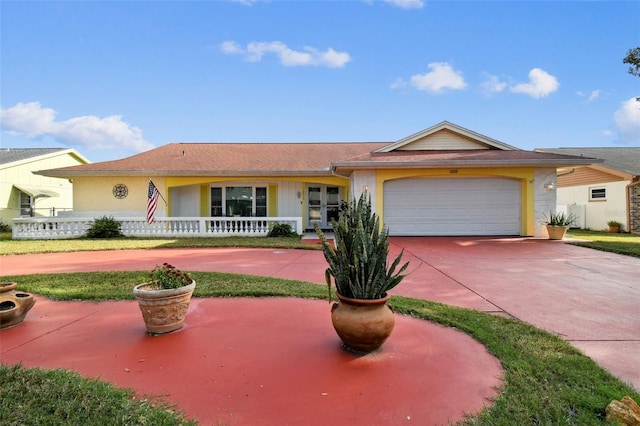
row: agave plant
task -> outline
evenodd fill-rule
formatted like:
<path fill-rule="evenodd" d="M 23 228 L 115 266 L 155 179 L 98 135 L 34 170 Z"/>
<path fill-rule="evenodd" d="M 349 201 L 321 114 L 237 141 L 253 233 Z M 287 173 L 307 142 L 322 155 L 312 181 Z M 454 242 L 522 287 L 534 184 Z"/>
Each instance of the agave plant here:
<path fill-rule="evenodd" d="M 552 211 L 550 211 L 549 216 L 544 216 L 542 220 L 542 224 L 553 226 L 569 226 L 573 225 L 576 221 L 576 216 L 572 214 L 568 214 L 568 215 L 563 212 L 559 212 L 555 213 Z"/>
<path fill-rule="evenodd" d="M 399 284 L 406 275 L 401 274 L 407 269 L 410 262 L 406 262 L 396 273 L 396 269 L 400 263 L 404 249 L 388 267 L 387 259 L 389 250 L 388 229 L 380 227 L 379 217 L 372 211 L 370 196 L 363 192 L 360 198 L 344 205 L 338 221 L 334 220 L 332 224 L 335 246 L 330 243 L 320 228 L 316 224 L 315 229 L 321 241 L 324 255 L 329 267 L 324 271 L 329 293 L 329 300 L 331 300 L 331 277 L 333 277 L 337 292 L 346 297 L 358 299 L 377 299 L 385 297 L 387 292 Z"/>

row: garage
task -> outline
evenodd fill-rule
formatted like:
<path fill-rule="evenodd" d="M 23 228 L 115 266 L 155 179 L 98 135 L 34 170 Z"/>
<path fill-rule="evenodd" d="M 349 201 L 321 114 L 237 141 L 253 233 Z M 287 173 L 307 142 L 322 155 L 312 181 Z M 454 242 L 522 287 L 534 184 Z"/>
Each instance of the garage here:
<path fill-rule="evenodd" d="M 392 180 L 384 183 L 384 221 L 392 236 L 470 236 L 521 235 L 521 186 L 519 180 L 504 178 L 421 178 Z"/>

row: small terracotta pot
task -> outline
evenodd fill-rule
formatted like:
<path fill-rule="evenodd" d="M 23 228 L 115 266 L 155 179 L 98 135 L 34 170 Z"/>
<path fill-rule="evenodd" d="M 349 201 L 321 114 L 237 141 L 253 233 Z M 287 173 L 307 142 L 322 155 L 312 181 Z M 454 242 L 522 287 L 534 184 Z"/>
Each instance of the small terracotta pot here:
<path fill-rule="evenodd" d="M 191 284 L 186 286 L 174 289 L 152 289 L 152 283 L 145 283 L 135 286 L 133 290 L 135 296 L 138 301 L 146 327 L 148 333 L 154 335 L 164 334 L 175 331 L 182 328 L 184 320 L 188 310 L 191 297 L 196 285 L 195 279 Z"/>
<path fill-rule="evenodd" d="M 339 302 L 333 305 L 331 318 L 335 330 L 347 349 L 357 353 L 368 353 L 379 349 L 393 331 L 394 325 L 394 313 L 386 303 L 390 299 L 390 294 L 380 299 L 354 299 L 345 297 L 336 292 Z"/>
<path fill-rule="evenodd" d="M 30 294 L 19 291 L 16 291 L 17 283 L 13 282 L 0 283 L 0 329 L 8 328 L 19 324 L 23 322 L 28 312 L 35 303 L 35 298 Z"/>

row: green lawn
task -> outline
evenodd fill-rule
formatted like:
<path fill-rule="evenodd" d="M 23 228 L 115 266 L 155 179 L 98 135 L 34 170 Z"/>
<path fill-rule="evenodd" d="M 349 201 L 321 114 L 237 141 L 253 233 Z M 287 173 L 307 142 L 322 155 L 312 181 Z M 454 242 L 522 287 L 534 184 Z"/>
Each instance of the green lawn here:
<path fill-rule="evenodd" d="M 613 400 L 628 395 L 640 402 L 640 394 L 614 377 L 565 341 L 551 334 L 519 321 L 427 301 L 395 296 L 390 300 L 396 312 L 453 327 L 474 337 L 499 359 L 504 369 L 506 382 L 500 395 L 492 406 L 465 423 L 483 425 L 599 425 L 604 424 L 606 406 Z M 122 391 L 110 386 L 103 387 L 94 381 L 87 381 L 72 373 L 59 372 L 51 373 L 33 369 L 18 373 L 14 367 L 2 366 L 0 372 L 0 425 L 4 414 L 20 410 L 20 416 L 12 424 L 55 424 L 58 417 L 46 417 L 46 413 L 61 415 L 71 424 L 101 424 L 100 420 L 85 416 L 90 412 L 119 412 L 125 421 L 111 424 L 147 424 L 138 420 L 140 409 L 167 410 L 150 406 L 149 396 L 142 396 L 139 403 L 123 403 Z M 2 279 L 19 282 L 22 290 L 58 300 L 100 300 L 133 299 L 131 288 L 149 271 L 123 271 L 61 274 L 41 274 L 7 277 Z M 310 298 L 326 298 L 326 287 L 317 284 L 271 278 L 209 272 L 192 272 L 198 284 L 194 297 L 215 297 L 288 296 Z M 21 375 L 40 377 L 37 381 L 43 385 L 32 386 L 30 381 L 13 379 Z M 101 387 L 99 400 L 87 393 L 94 386 Z M 77 411 L 75 399 L 81 399 L 87 408 Z M 179 416 L 163 424 L 180 424 L 184 419 Z M 59 379 L 49 379 L 48 374 L 54 374 Z M 10 395 L 20 395 L 20 398 L 6 398 Z"/>
<path fill-rule="evenodd" d="M 87 239 L 83 238 L 60 240 L 11 240 L 11 233 L 0 233 L 0 255 L 46 253 L 80 251 L 139 249 L 181 248 L 216 247 L 242 247 L 296 249 L 321 249 L 318 245 L 309 244 L 304 242 L 299 238 L 291 237 L 227 237 L 205 238 L 139 238 L 129 237 L 110 239 Z"/>
<path fill-rule="evenodd" d="M 574 238 L 584 240 L 579 242 L 571 242 L 573 244 L 609 252 L 617 253 L 636 257 L 640 257 L 640 234 L 618 233 L 613 233 L 597 231 L 570 229 L 567 234 L 567 238 Z"/>
<path fill-rule="evenodd" d="M 162 426 L 198 424 L 194 421 L 188 421 L 183 414 L 175 411 L 173 405 L 163 402 L 158 399 L 137 398 L 134 391 L 130 389 L 119 389 L 108 383 L 95 379 L 85 378 L 75 373 L 61 369 L 47 370 L 36 368 L 23 368 L 19 365 L 9 366 L 0 364 L 0 425 L 112 425 L 117 426 L 140 425 L 158 425 Z"/>

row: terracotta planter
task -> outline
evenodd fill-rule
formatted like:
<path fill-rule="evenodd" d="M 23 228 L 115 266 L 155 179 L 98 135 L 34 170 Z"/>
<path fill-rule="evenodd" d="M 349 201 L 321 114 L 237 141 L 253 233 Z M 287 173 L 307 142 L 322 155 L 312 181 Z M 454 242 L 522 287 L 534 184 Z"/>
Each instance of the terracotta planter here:
<path fill-rule="evenodd" d="M 0 329 L 11 327 L 19 324 L 24 321 L 26 315 L 35 303 L 35 298 L 30 294 L 18 291 L 16 291 L 17 283 L 13 282 L 0 283 Z"/>
<path fill-rule="evenodd" d="M 618 226 L 609 226 L 609 232 L 612 233 L 620 233 L 620 227 Z"/>
<path fill-rule="evenodd" d="M 133 290 L 135 296 L 138 301 L 147 330 L 148 334 L 157 335 L 172 332 L 182 328 L 184 320 L 188 310 L 191 297 L 196 285 L 195 279 L 190 285 L 174 289 L 161 289 L 157 290 L 153 289 L 151 283 L 145 283 L 135 286 Z"/>
<path fill-rule="evenodd" d="M 564 237 L 566 233 L 569 228 L 568 226 L 560 226 L 546 225 L 546 228 L 548 233 L 549 239 L 554 240 L 562 240 Z"/>
<path fill-rule="evenodd" d="M 390 299 L 389 295 L 381 299 L 351 299 L 336 293 L 340 302 L 333 304 L 331 318 L 335 330 L 347 349 L 359 353 L 367 353 L 379 349 L 392 332 L 394 325 L 394 313 L 386 303 Z"/>

